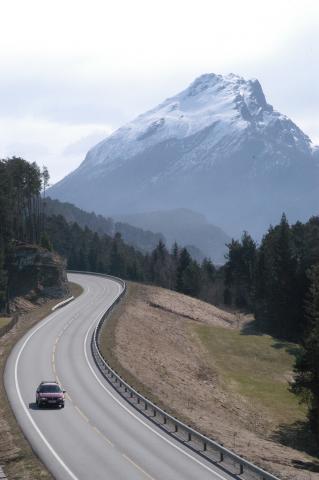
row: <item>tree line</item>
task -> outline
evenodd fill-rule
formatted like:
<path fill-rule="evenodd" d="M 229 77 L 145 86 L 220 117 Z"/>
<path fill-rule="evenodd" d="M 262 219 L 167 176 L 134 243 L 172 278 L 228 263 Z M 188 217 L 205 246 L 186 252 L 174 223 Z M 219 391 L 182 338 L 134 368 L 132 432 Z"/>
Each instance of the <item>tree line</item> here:
<path fill-rule="evenodd" d="M 82 228 L 76 223 L 68 223 L 62 215 L 53 215 L 46 218 L 46 232 L 54 249 L 60 254 L 67 259 L 68 269 L 105 273 L 120 277 L 124 279 L 152 284 L 177 291 L 182 293 L 207 300 L 212 300 L 215 282 L 218 276 L 215 268 L 210 260 L 206 259 L 200 264 L 193 260 L 186 248 L 181 248 L 175 243 L 169 251 L 161 239 L 155 249 L 149 254 L 144 254 L 132 246 L 127 245 L 123 240 L 121 234 L 117 233 L 112 237 L 106 234 L 99 234 L 86 227 Z"/>
<path fill-rule="evenodd" d="M 30 163 L 21 158 L 14 157 L 6 160 L 0 160 L 0 309 L 5 309 L 8 302 L 8 259 L 17 241 L 41 245 L 49 250 L 53 249 L 66 258 L 69 269 L 106 273 L 128 279 L 157 285 L 209 301 L 213 301 L 216 281 L 218 277 L 215 267 L 209 259 L 205 259 L 201 265 L 193 260 L 186 248 L 182 248 L 175 244 L 170 252 L 161 239 L 151 253 L 144 253 L 124 242 L 119 232 L 113 236 L 93 231 L 87 227 L 81 227 L 75 222 L 69 222 L 61 215 L 48 215 L 44 209 L 47 202 L 43 201 L 49 181 L 49 174 L 45 166 L 41 171 L 36 163 Z"/>
<path fill-rule="evenodd" d="M 46 166 L 41 170 L 35 162 L 31 164 L 23 159 L 18 157 L 13 157 L 12 159 L 0 160 L 0 311 L 6 308 L 8 298 L 7 291 L 8 280 L 7 265 L 7 260 L 15 241 L 34 243 L 41 243 L 42 237 L 44 230 L 44 213 L 42 208 L 41 195 L 41 190 L 45 190 L 48 184 L 49 178 L 49 174 Z"/>
<path fill-rule="evenodd" d="M 281 339 L 299 343 L 301 348 L 295 364 L 295 377 L 290 389 L 308 404 L 308 415 L 311 427 L 319 443 L 319 217 L 311 217 L 307 223 L 298 222 L 290 226 L 284 213 L 280 222 L 275 228 L 271 226 L 258 246 L 246 231 L 240 240 L 233 240 L 228 246 L 228 254 L 224 268 L 225 288 L 224 293 L 225 303 L 253 312 L 259 329 Z"/>
<path fill-rule="evenodd" d="M 164 239 L 163 235 L 158 233 L 154 233 L 122 222 L 118 222 L 109 217 L 107 218 L 101 215 L 97 215 L 93 212 L 87 213 L 74 205 L 67 202 L 60 202 L 59 200 L 53 199 L 47 196 L 43 201 L 44 203 L 44 210 L 48 216 L 55 215 L 61 215 L 70 223 L 76 222 L 82 228 L 88 227 L 91 231 L 112 236 L 117 232 L 121 233 L 123 240 L 127 243 L 135 247 L 139 250 L 145 253 L 150 252 L 156 247 L 160 239 Z"/>

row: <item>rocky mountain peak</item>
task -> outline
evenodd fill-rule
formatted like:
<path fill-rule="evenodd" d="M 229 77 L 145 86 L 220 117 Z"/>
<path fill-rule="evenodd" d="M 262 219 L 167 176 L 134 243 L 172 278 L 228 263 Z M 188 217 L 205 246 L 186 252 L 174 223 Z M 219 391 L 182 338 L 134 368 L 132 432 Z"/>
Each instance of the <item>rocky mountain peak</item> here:
<path fill-rule="evenodd" d="M 205 95 L 205 102 L 210 102 L 214 105 L 219 97 L 229 97 L 230 100 L 234 100 L 236 105 L 238 106 L 245 104 L 251 116 L 252 115 L 259 115 L 261 110 L 271 112 L 273 111 L 273 107 L 267 103 L 262 87 L 257 79 L 246 80 L 241 76 L 231 73 L 227 75 L 217 75 L 213 73 L 202 75 L 194 80 L 191 84 L 181 95 L 183 98 Z"/>
<path fill-rule="evenodd" d="M 283 211 L 295 218 L 303 219 L 309 210 L 309 215 L 317 213 L 311 210 L 312 199 L 316 197 L 319 185 L 318 176 L 318 151 L 313 146 L 310 139 L 286 116 L 275 110 L 267 101 L 258 79 L 247 80 L 236 74 L 219 75 L 211 73 L 198 77 L 184 90 L 126 124 L 89 151 L 84 161 L 79 168 L 51 189 L 51 196 L 109 215 L 122 214 L 178 208 L 189 208 L 206 215 L 209 220 L 231 233 L 245 229 L 263 231 L 269 224 L 277 221 Z M 265 207 L 264 221 L 259 211 Z"/>

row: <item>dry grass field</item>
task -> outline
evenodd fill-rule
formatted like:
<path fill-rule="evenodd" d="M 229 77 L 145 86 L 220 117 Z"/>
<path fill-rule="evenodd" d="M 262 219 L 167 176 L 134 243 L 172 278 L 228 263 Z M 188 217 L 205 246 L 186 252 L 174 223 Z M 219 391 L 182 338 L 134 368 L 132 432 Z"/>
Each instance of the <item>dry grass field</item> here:
<path fill-rule="evenodd" d="M 289 391 L 296 345 L 280 342 L 251 328 L 252 318 L 226 312 L 206 303 L 164 289 L 134 284 L 129 284 L 129 291 L 121 305 L 114 311 L 102 334 L 102 351 L 113 367 L 130 383 L 142 393 L 181 419 L 245 457 L 284 479 L 295 480 L 319 480 L 319 462 L 306 426 L 305 409 Z"/>
<path fill-rule="evenodd" d="M 5 326 L 11 321 L 11 317 L 1 317 L 0 315 L 0 329 Z"/>

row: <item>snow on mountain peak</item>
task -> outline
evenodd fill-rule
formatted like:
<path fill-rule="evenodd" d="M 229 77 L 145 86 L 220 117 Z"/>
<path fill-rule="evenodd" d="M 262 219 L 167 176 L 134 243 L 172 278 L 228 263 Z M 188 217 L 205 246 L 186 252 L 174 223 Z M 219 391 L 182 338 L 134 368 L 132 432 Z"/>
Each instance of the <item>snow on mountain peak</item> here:
<path fill-rule="evenodd" d="M 287 123 L 286 127 L 303 148 L 307 149 L 310 141 L 289 119 L 275 111 L 267 102 L 261 86 L 257 79 L 246 80 L 242 77 L 232 73 L 225 75 L 211 73 L 202 75 L 194 80 L 189 87 L 176 95 L 167 99 L 152 110 L 142 114 L 132 121 L 116 131 L 88 152 L 85 160 L 79 168 L 93 167 L 101 165 L 104 169 L 111 170 L 128 159 L 157 144 L 174 139 L 183 139 L 191 136 L 207 128 L 211 128 L 213 132 L 210 144 L 210 148 L 221 143 L 225 144 L 224 137 L 231 139 L 228 146 L 237 149 L 236 144 L 240 143 L 244 133 L 250 129 L 259 130 L 269 129 L 274 124 L 278 125 L 278 120 Z"/>
<path fill-rule="evenodd" d="M 215 223 L 229 230 L 260 232 L 268 225 L 279 219 L 283 210 L 294 219 L 302 219 L 316 211 L 319 183 L 319 150 L 313 148 L 310 139 L 288 118 L 275 110 L 267 102 L 259 82 L 255 79 L 246 80 L 235 74 L 222 75 L 206 74 L 197 78 L 184 90 L 128 123 L 90 150 L 81 166 L 50 189 L 56 197 L 105 214 L 132 213 L 185 207 L 204 213 Z"/>

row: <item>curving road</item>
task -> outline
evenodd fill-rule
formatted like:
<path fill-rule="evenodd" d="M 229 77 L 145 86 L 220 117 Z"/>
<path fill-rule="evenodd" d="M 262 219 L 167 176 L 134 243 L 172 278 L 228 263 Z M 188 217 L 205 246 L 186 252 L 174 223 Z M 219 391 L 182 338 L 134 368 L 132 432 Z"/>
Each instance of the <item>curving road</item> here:
<path fill-rule="evenodd" d="M 85 292 L 74 301 L 49 316 L 31 330 L 14 348 L 8 360 L 5 372 L 5 388 L 19 424 L 36 452 L 57 480 L 214 480 L 231 480 L 230 476 L 219 470 L 167 435 L 126 403 L 102 377 L 95 365 L 90 352 L 90 339 L 95 324 L 107 307 L 113 303 L 121 291 L 121 286 L 115 281 L 91 275 L 70 274 L 68 279 L 81 285 Z M 67 391 L 66 407 L 61 410 L 37 409 L 34 404 L 35 390 L 40 381 L 57 379 Z"/>

